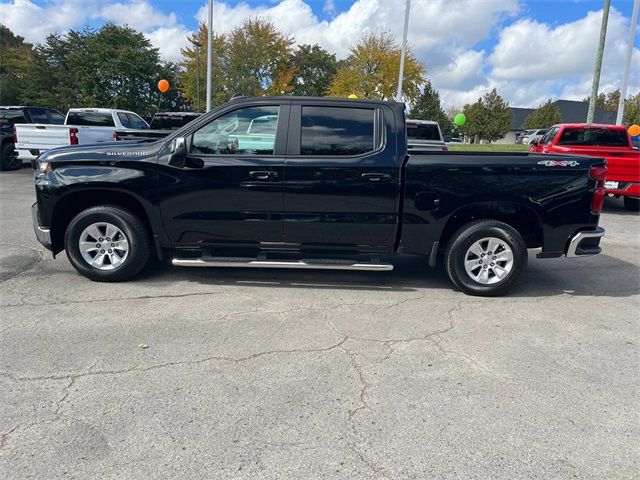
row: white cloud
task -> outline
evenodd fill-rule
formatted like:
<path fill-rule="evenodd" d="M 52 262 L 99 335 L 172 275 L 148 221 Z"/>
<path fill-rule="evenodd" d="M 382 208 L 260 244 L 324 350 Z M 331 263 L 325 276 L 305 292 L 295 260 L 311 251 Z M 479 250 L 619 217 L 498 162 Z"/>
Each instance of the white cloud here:
<path fill-rule="evenodd" d="M 426 64 L 428 74 L 446 105 L 459 106 L 473 101 L 494 87 L 514 106 L 534 106 L 552 97 L 580 99 L 589 94 L 596 45 L 602 12 L 585 12 L 584 17 L 572 22 L 550 25 L 523 16 L 518 0 L 459 0 L 453 6 L 449 0 L 412 0 L 408 39 L 416 56 Z M 405 0 L 355 0 L 347 10 L 338 11 L 333 0 L 319 2 L 331 18 L 321 21 L 310 8 L 311 0 L 265 0 L 261 6 L 252 7 L 246 2 L 214 1 L 214 30 L 219 33 L 230 31 L 249 18 L 260 16 L 272 21 L 283 33 L 293 36 L 298 43 L 317 43 L 344 59 L 353 44 L 366 32 L 388 31 L 401 39 Z M 175 13 L 162 11 L 150 0 L 52 0 L 37 4 L 30 0 L 0 0 L 1 22 L 31 42 L 42 41 L 48 33 L 66 31 L 107 20 L 129 25 L 145 33 L 165 60 L 180 60 L 180 49 L 186 46 L 190 30 Z M 630 22 L 616 9 L 611 8 L 600 91 L 614 89 L 620 86 Z M 629 89 L 633 92 L 640 89 L 640 49 L 635 49 Z M 205 22 L 207 14 L 206 2 L 202 0 L 194 16 L 199 21 Z M 477 46 L 496 35 L 496 47 Z"/>

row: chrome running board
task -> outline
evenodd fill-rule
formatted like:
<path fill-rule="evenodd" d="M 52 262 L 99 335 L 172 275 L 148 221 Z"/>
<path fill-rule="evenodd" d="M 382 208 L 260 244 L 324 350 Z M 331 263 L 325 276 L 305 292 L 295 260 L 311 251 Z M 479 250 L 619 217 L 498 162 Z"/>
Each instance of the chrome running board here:
<path fill-rule="evenodd" d="M 171 263 L 175 266 L 196 267 L 225 267 L 248 268 L 272 268 L 295 269 L 338 270 L 379 271 L 389 271 L 393 270 L 393 265 L 388 263 L 359 263 L 342 260 L 316 259 L 300 260 L 265 260 L 245 258 L 225 257 L 201 257 L 197 258 L 173 258 Z"/>

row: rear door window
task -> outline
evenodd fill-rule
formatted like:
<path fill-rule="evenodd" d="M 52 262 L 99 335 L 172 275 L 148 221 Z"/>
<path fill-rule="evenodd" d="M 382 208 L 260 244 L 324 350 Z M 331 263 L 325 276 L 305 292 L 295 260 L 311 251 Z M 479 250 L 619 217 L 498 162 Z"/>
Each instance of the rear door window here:
<path fill-rule="evenodd" d="M 111 127 L 115 126 L 111 113 L 89 112 L 70 112 L 68 118 L 67 125 L 90 126 L 94 126 Z"/>
<path fill-rule="evenodd" d="M 369 153 L 375 151 L 374 140 L 375 110 L 362 108 L 328 107 L 302 106 L 301 155 L 310 156 L 349 156 Z"/>

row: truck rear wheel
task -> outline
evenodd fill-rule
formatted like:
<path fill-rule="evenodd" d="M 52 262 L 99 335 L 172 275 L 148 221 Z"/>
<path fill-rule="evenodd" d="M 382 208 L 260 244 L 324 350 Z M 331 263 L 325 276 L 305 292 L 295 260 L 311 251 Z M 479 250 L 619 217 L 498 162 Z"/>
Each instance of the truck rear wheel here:
<path fill-rule="evenodd" d="M 147 264 L 150 252 L 150 237 L 146 227 L 140 219 L 128 211 L 116 206 L 98 206 L 82 211 L 72 219 L 67 228 L 65 236 L 65 250 L 70 261 L 77 271 L 91 280 L 110 282 L 126 281 L 137 275 Z"/>
<path fill-rule="evenodd" d="M 624 196 L 624 205 L 625 209 L 631 211 L 636 211 L 634 212 L 640 211 L 640 198 L 636 197 Z"/>
<path fill-rule="evenodd" d="M 519 233 L 513 228 L 505 223 L 494 220 L 480 220 L 468 224 L 459 229 L 453 236 L 447 248 L 445 255 L 445 263 L 447 272 L 450 278 L 464 293 L 481 296 L 495 296 L 504 294 L 515 285 L 526 268 L 528 257 L 526 244 Z"/>
<path fill-rule="evenodd" d="M 19 159 L 13 143 L 7 142 L 2 145 L 0 152 L 0 170 L 4 171 L 13 170 L 19 169 L 23 162 Z"/>

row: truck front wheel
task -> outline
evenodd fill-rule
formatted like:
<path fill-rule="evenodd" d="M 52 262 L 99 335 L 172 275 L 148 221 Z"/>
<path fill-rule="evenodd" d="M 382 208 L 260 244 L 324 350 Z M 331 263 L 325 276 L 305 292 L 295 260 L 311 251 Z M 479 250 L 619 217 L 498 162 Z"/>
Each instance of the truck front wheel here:
<path fill-rule="evenodd" d="M 81 212 L 72 219 L 67 228 L 64 242 L 67 255 L 74 268 L 83 275 L 94 281 L 116 282 L 129 280 L 139 273 L 148 262 L 150 251 L 150 236 L 144 223 L 132 213 L 117 206 L 96 206 Z"/>
<path fill-rule="evenodd" d="M 479 220 L 463 226 L 454 234 L 450 241 L 445 254 L 446 269 L 450 278 L 464 293 L 481 296 L 497 296 L 505 293 L 514 286 L 526 268 L 528 259 L 526 244 L 519 233 L 513 228 L 505 223 L 494 220 Z"/>

